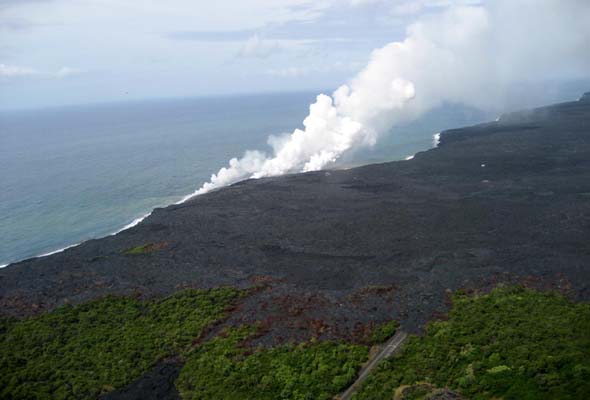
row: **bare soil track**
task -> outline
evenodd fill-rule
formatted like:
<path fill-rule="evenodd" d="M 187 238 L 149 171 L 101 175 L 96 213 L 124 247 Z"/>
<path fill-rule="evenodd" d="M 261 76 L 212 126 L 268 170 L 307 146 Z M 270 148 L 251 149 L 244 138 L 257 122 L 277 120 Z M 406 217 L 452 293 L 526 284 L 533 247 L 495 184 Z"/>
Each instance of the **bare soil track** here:
<path fill-rule="evenodd" d="M 350 400 L 352 396 L 372 371 L 382 360 L 391 356 L 397 351 L 407 338 L 407 333 L 399 331 L 386 342 L 381 350 L 372 358 L 367 363 L 360 372 L 359 376 L 355 382 L 339 397 L 339 400 Z"/>

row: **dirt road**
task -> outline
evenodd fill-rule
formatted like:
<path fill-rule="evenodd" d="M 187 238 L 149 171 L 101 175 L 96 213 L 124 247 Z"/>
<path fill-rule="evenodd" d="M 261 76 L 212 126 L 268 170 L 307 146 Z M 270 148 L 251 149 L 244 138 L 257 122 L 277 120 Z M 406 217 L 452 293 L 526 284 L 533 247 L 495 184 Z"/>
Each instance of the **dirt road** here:
<path fill-rule="evenodd" d="M 399 349 L 400 345 L 407 339 L 407 333 L 398 331 L 386 344 L 380 352 L 371 360 L 367 364 L 362 370 L 357 380 L 340 396 L 340 400 L 349 400 L 353 394 L 360 386 L 370 373 L 380 361 L 393 355 L 395 351 Z"/>

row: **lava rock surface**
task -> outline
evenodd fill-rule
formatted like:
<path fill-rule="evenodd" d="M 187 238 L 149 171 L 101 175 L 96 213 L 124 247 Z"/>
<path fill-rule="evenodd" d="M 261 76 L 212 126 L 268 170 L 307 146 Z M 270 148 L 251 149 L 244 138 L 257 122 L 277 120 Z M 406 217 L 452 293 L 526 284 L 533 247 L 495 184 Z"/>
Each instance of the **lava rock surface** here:
<path fill-rule="evenodd" d="M 362 339 L 374 324 L 396 317 L 408 331 L 417 331 L 429 318 L 448 309 L 448 293 L 455 289 L 489 287 L 500 282 L 518 282 L 564 290 L 576 298 L 590 300 L 590 95 L 578 101 L 504 115 L 496 122 L 442 132 L 439 147 L 417 154 L 412 160 L 370 165 L 354 169 L 323 171 L 246 181 L 197 197 L 185 203 L 158 209 L 139 225 L 113 236 L 89 241 L 55 255 L 23 261 L 0 270 L 0 313 L 19 316 L 39 313 L 67 303 L 75 304 L 110 294 L 132 294 L 146 297 L 161 296 L 186 287 L 208 288 L 223 285 L 261 288 L 248 297 L 229 318 L 229 324 L 259 321 L 266 331 L 260 342 L 271 344 L 314 336 Z M 143 251 L 127 251 L 142 245 Z"/>
<path fill-rule="evenodd" d="M 101 400 L 175 400 L 180 399 L 180 395 L 177 390 L 174 383 L 180 372 L 182 365 L 179 361 L 169 360 L 158 363 L 154 368 L 126 387 L 116 390 L 101 397 Z"/>

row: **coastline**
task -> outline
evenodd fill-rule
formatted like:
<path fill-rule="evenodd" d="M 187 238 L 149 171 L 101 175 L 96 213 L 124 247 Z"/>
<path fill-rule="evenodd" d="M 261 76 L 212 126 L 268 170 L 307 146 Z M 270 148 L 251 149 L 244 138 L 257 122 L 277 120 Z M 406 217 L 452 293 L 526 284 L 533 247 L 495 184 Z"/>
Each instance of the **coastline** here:
<path fill-rule="evenodd" d="M 45 257 L 60 253 L 80 245 L 89 240 L 95 240 L 110 236 L 114 236 L 128 229 L 135 227 L 151 215 L 155 209 L 161 207 L 157 207 L 140 217 L 136 218 L 121 228 L 105 236 L 96 237 L 72 244 L 68 245 L 64 247 L 34 256 L 25 258 L 4 264 L 0 265 L 0 269 L 7 267 L 7 266 L 25 261 L 29 259 L 36 259 Z M 163 208 L 175 205 L 180 205 L 198 196 L 199 196 L 199 189 L 197 189 L 190 194 L 184 196 L 177 202 L 161 206 Z M 421 150 L 424 151 L 438 147 L 440 140 L 441 131 L 433 135 L 432 147 Z M 415 154 L 412 154 L 398 160 L 394 159 L 387 162 L 402 161 L 409 161 L 414 158 Z M 343 170 L 351 168 L 337 168 Z M 365 166 L 370 164 L 356 166 L 359 167 Z"/>
<path fill-rule="evenodd" d="M 417 153 L 410 163 L 402 160 L 347 169 L 294 174 L 247 181 L 207 193 L 183 204 L 155 209 L 146 220 L 117 234 L 89 241 L 51 256 L 27 260 L 0 270 L 0 308 L 5 314 L 19 316 L 39 313 L 67 303 L 76 304 L 107 295 L 127 295 L 135 293 L 147 298 L 170 294 L 183 287 L 206 288 L 221 286 L 250 287 L 261 279 L 273 283 L 273 289 L 259 296 L 285 296 L 310 294 L 324 298 L 316 311 L 326 316 L 326 323 L 342 327 L 341 312 L 353 313 L 349 320 L 365 321 L 403 314 L 405 329 L 411 331 L 421 326 L 434 313 L 445 309 L 444 291 L 529 279 L 533 283 L 558 281 L 583 297 L 587 280 L 584 266 L 590 261 L 590 255 L 576 251 L 588 242 L 583 235 L 571 234 L 585 229 L 590 183 L 590 149 L 587 126 L 590 117 L 590 102 L 569 102 L 505 116 L 498 122 L 444 131 L 440 136 L 440 147 Z M 370 314 L 350 303 L 359 289 L 377 286 L 391 297 L 391 301 L 369 305 Z M 261 310 L 249 310 L 255 316 Z"/>
<path fill-rule="evenodd" d="M 543 113 L 553 108 L 568 104 L 585 103 L 590 100 L 590 94 L 585 93 L 574 101 L 532 109 L 523 110 L 501 115 L 496 118 L 495 121 L 474 125 L 469 127 L 450 129 L 437 133 L 432 136 L 432 147 L 421 152 L 425 152 L 440 147 L 441 141 L 448 141 L 452 142 L 456 141 L 458 137 L 462 137 L 464 131 L 484 131 L 490 127 L 497 125 L 510 124 L 512 120 L 520 115 L 526 120 L 530 120 L 531 116 L 537 111 Z M 87 242 L 82 240 L 82 242 L 71 244 L 61 248 L 30 257 L 5 264 L 0 266 L 0 270 L 5 268 L 11 265 L 21 263 L 33 259 L 38 259 L 64 252 L 66 250 L 77 247 Z M 105 236 L 93 238 L 88 240 L 99 240 L 108 237 L 114 236 L 138 225 L 147 218 L 152 215 L 157 207 L 142 216 L 133 220 L 129 223 L 109 234 Z M 198 189 L 192 193 L 183 197 L 177 202 L 162 206 L 164 208 L 182 204 L 196 197 Z M 391 162 L 397 162 L 414 160 L 416 154 L 413 154 Z M 349 170 L 350 168 L 337 169 L 340 170 Z M 369 164 L 361 167 L 368 167 L 373 164 Z M 446 140 L 450 133 L 451 139 Z"/>

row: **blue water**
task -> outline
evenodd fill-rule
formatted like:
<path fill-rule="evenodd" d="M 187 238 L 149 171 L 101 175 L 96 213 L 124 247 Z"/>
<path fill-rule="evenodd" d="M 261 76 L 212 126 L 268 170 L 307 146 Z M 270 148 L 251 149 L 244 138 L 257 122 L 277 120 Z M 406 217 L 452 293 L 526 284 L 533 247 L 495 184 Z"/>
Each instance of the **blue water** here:
<path fill-rule="evenodd" d="M 316 93 L 292 93 L 286 94 L 199 99 L 185 99 L 70 107 L 0 113 L 0 265 L 51 252 L 82 241 L 111 234 L 155 208 L 176 202 L 196 189 L 232 157 L 242 155 L 246 149 L 266 149 L 267 135 L 290 132 L 301 124 Z M 386 136 L 375 149 L 359 151 L 344 158 L 341 164 L 346 166 L 400 159 L 432 146 L 432 135 L 444 129 L 480 122 L 491 117 L 482 112 L 457 106 L 446 106 Z"/>

